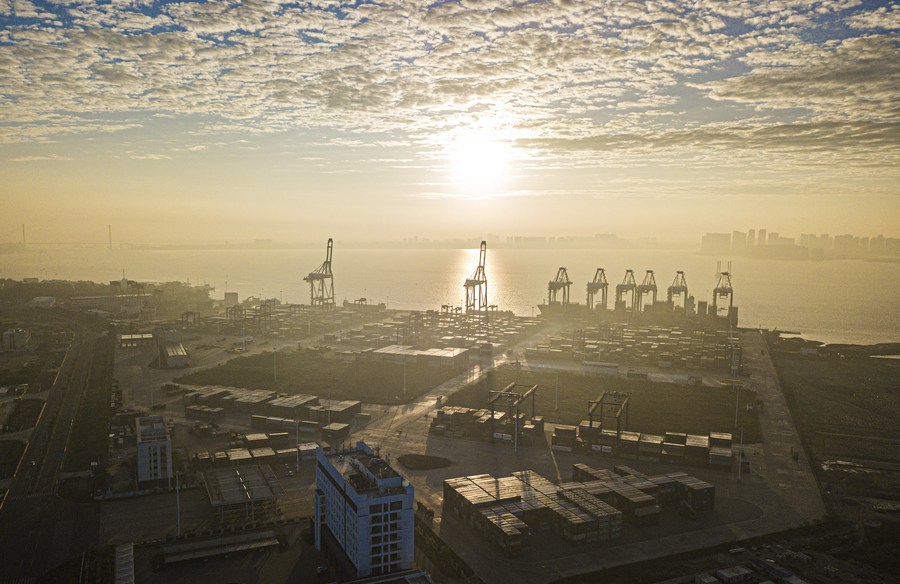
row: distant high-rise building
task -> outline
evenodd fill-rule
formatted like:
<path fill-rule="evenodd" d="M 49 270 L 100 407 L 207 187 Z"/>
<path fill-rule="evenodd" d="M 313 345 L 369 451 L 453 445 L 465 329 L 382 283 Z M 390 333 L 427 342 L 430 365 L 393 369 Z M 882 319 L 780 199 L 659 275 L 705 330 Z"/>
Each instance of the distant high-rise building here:
<path fill-rule="evenodd" d="M 750 229 L 747 235 L 747 246 L 750 247 L 754 246 L 756 243 L 756 230 L 754 229 Z"/>
<path fill-rule="evenodd" d="M 731 248 L 733 252 L 740 253 L 746 251 L 747 247 L 747 233 L 739 231 L 733 231 L 731 237 Z"/>
<path fill-rule="evenodd" d="M 355 448 L 328 454 L 320 446 L 316 454 L 316 489 L 314 494 L 315 516 L 314 533 L 316 549 L 328 551 L 338 558 L 338 564 L 350 579 L 400 572 L 411 569 L 414 561 L 414 488 L 383 459 L 363 442 L 357 442 Z"/>
<path fill-rule="evenodd" d="M 760 246 L 766 245 L 767 231 L 766 229 L 760 229 L 758 232 L 758 237 L 757 241 Z"/>
<path fill-rule="evenodd" d="M 731 250 L 731 234 L 727 233 L 706 233 L 701 240 L 701 252 L 704 253 L 716 254 L 721 253 L 728 254 Z"/>

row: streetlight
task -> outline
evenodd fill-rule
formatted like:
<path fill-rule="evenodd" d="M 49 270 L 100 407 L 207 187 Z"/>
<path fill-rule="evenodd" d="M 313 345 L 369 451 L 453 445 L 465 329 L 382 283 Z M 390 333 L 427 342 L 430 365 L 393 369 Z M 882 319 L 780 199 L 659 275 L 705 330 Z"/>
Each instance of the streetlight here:
<path fill-rule="evenodd" d="M 295 454 L 296 452 L 296 471 L 299 475 L 300 468 L 299 441 L 299 414 L 298 419 L 295 421 L 296 425 Z"/>
<path fill-rule="evenodd" d="M 177 529 L 177 537 L 181 536 L 180 504 L 180 471 L 176 471 L 176 503 L 177 523 L 176 521 Z"/>

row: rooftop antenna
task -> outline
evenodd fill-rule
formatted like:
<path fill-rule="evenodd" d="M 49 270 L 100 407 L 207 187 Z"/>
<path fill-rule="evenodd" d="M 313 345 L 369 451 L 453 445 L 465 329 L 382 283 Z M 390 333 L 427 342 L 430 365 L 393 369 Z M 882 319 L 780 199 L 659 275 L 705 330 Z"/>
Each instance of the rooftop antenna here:
<path fill-rule="evenodd" d="M 26 247 L 26 237 L 25 224 L 22 224 L 22 246 L 24 250 Z"/>
<path fill-rule="evenodd" d="M 113 247 L 112 238 L 111 224 L 109 224 L 108 227 L 108 247 L 111 251 Z"/>

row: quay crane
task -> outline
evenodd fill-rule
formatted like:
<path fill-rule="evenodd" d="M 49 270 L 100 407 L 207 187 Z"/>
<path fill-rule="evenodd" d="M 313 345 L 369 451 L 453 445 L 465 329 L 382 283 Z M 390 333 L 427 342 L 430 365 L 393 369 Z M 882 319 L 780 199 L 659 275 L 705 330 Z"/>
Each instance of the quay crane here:
<path fill-rule="evenodd" d="M 486 241 L 482 241 L 480 246 L 478 266 L 470 277 L 465 281 L 464 285 L 466 292 L 466 304 L 465 308 L 466 312 L 473 311 L 481 311 L 488 308 L 487 281 L 485 272 L 486 250 Z"/>
<path fill-rule="evenodd" d="M 727 271 L 721 271 L 721 262 L 718 266 L 718 280 L 716 286 L 713 291 L 713 304 L 714 312 L 717 316 L 720 307 L 719 300 L 723 301 L 722 308 L 726 299 L 728 303 L 727 307 L 730 315 L 733 307 L 733 289 L 731 279 L 731 263 L 729 262 Z"/>
<path fill-rule="evenodd" d="M 688 304 L 688 287 L 685 278 L 684 271 L 677 271 L 674 281 L 667 289 L 667 300 L 670 306 L 676 308 L 686 311 Z M 676 298 L 680 299 L 681 303 L 680 308 L 674 304 Z"/>
<path fill-rule="evenodd" d="M 561 304 L 565 305 L 569 305 L 569 290 L 572 283 L 568 276 L 567 271 L 565 267 L 560 267 L 554 280 L 548 282 L 548 304 L 551 305 L 561 303 L 557 299 L 558 290 L 562 290 L 562 297 Z"/>
<path fill-rule="evenodd" d="M 608 283 L 605 274 L 604 268 L 597 268 L 595 275 L 592 281 L 587 284 L 587 297 L 586 304 L 589 309 L 593 309 L 595 296 L 599 291 L 601 294 L 600 301 L 598 308 L 605 310 L 607 307 Z"/>
<path fill-rule="evenodd" d="M 622 282 L 616 286 L 615 310 L 624 310 L 628 308 L 634 309 L 635 297 L 635 292 L 637 286 L 633 270 L 628 269 Z M 625 297 L 630 295 L 630 303 L 626 306 Z"/>
<path fill-rule="evenodd" d="M 334 296 L 332 266 L 333 241 L 330 237 L 327 242 L 326 259 L 320 266 L 303 278 L 310 286 L 310 304 L 314 307 L 334 307 L 335 303 Z"/>
<path fill-rule="evenodd" d="M 655 304 L 657 299 L 657 286 L 653 270 L 647 270 L 644 278 L 641 284 L 637 286 L 636 293 L 636 301 L 637 303 L 635 311 L 640 312 L 645 306 L 645 296 L 649 294 L 652 298 L 650 305 Z"/>

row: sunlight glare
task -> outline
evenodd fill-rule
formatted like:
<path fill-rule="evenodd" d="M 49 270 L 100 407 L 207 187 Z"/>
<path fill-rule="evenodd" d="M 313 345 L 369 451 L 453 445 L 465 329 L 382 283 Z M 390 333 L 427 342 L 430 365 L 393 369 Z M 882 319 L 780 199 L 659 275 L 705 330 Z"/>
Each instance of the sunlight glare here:
<path fill-rule="evenodd" d="M 514 148 L 508 144 L 495 138 L 493 133 L 483 130 L 474 130 L 456 136 L 446 148 L 454 183 L 460 188 L 464 190 L 464 194 L 474 196 L 487 196 L 497 194 L 509 178 L 513 159 L 515 155 Z"/>

